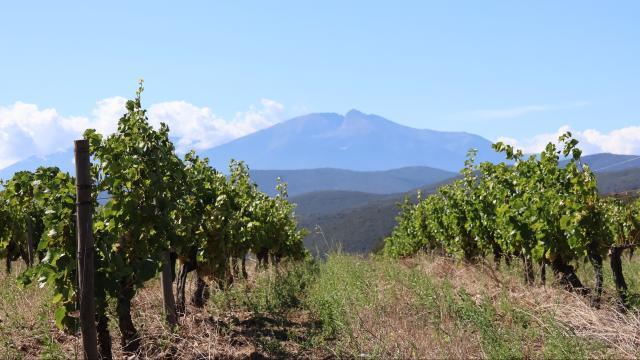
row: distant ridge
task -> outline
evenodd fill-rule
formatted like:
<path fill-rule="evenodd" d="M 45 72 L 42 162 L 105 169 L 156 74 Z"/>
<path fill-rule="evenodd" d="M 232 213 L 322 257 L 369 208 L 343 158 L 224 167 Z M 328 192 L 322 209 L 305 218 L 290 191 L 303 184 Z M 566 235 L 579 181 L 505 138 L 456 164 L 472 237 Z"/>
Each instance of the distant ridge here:
<path fill-rule="evenodd" d="M 244 160 L 253 169 L 285 169 L 334 168 L 365 171 L 394 169 L 411 166 L 424 166 L 456 172 L 465 159 L 468 150 L 474 148 L 479 150 L 478 160 L 499 161 L 503 157 L 491 149 L 492 142 L 477 135 L 461 132 L 445 132 L 412 128 L 398 124 L 377 115 L 368 115 L 356 110 L 352 110 L 343 116 L 335 113 L 316 113 L 297 117 L 206 151 L 203 154 L 209 157 L 217 166 L 224 165 L 232 158 Z"/>
<path fill-rule="evenodd" d="M 582 157 L 582 162 L 588 164 L 592 171 L 597 172 L 612 172 L 636 168 L 640 168 L 640 156 L 634 155 L 623 155 L 607 153 L 598 153 L 600 154 L 587 155 Z"/>
<path fill-rule="evenodd" d="M 391 194 L 411 190 L 429 183 L 435 183 L 456 176 L 456 173 L 428 167 L 406 167 L 397 169 L 382 171 L 356 171 L 330 168 L 299 170 L 251 170 L 250 174 L 253 181 L 258 184 L 259 189 L 271 195 L 275 194 L 276 179 L 279 178 L 288 184 L 289 195 L 294 196 L 306 193 L 329 190 L 344 191 L 356 191 L 377 194 Z"/>
<path fill-rule="evenodd" d="M 279 176 L 283 181 L 288 183 L 290 197 L 312 192 L 345 191 L 363 192 L 373 194 L 386 194 L 399 193 L 415 189 L 454 177 L 458 173 L 427 167 L 416 166 L 382 171 L 356 171 L 330 168 L 294 170 L 251 170 L 252 179 L 259 185 L 261 190 L 273 195 L 275 191 L 276 180 Z M 602 153 L 582 157 L 582 162 L 589 165 L 595 172 L 603 174 L 629 170 L 640 169 L 640 156 Z M 616 183 L 615 176 L 624 176 L 620 173 L 613 176 L 607 176 L 604 185 L 607 190 L 626 186 Z M 627 182 L 634 181 L 631 175 L 624 175 Z"/>
<path fill-rule="evenodd" d="M 243 160 L 250 166 L 254 179 L 263 191 L 273 194 L 277 176 L 289 183 L 289 189 L 292 196 L 310 192 L 330 190 L 356 191 L 381 194 L 401 192 L 450 177 L 462 167 L 468 150 L 474 148 L 479 150 L 478 161 L 500 162 L 504 160 L 503 156 L 492 150 L 490 141 L 479 136 L 463 132 L 445 132 L 412 128 L 395 123 L 382 117 L 353 110 L 344 115 L 333 113 L 315 113 L 294 118 L 214 148 L 198 152 L 201 156 L 210 158 L 213 166 L 226 173 L 230 158 Z M 45 156 L 33 156 L 0 170 L 0 179 L 8 179 L 18 170 L 33 170 L 39 166 L 56 166 L 73 174 L 73 149 L 68 149 Z M 599 172 L 609 172 L 640 168 L 640 156 L 602 153 L 583 157 L 583 161 Z"/>
<path fill-rule="evenodd" d="M 25 170 L 32 171 L 42 166 L 58 166 L 63 172 L 68 172 L 73 175 L 75 173 L 73 149 L 58 152 L 45 156 L 33 156 L 18 162 L 0 170 L 0 179 L 6 180 L 12 177 L 14 173 Z"/>

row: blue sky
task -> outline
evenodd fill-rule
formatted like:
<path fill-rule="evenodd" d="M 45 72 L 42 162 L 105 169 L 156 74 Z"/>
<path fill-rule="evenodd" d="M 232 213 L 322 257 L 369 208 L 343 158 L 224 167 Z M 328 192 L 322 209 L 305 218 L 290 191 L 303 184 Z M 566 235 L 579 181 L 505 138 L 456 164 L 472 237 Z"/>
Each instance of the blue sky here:
<path fill-rule="evenodd" d="M 638 147 L 607 146 L 619 152 L 640 152 L 640 1 L 561 1 L 241 1 L 213 2 L 125 1 L 93 2 L 13 1 L 0 4 L 0 125 L 3 114 L 15 124 L 23 119 L 15 115 L 17 102 L 36 106 L 38 114 L 48 108 L 64 121 L 78 117 L 94 118 L 98 101 L 133 95 L 138 77 L 146 79 L 145 103 L 158 104 L 183 101 L 198 111 L 209 110 L 203 121 L 214 118 L 229 125 L 256 114 L 273 116 L 262 125 L 307 112 L 345 112 L 352 108 L 380 115 L 412 127 L 473 132 L 494 140 L 505 137 L 524 146 L 535 146 L 537 135 L 545 139 L 565 125 L 591 139 L 595 147 L 599 141 L 617 142 L 630 138 Z M 264 99 L 277 103 L 276 115 Z M 249 127 L 228 137 L 242 135 L 253 127 Z M 172 127 L 181 126 L 178 118 Z"/>

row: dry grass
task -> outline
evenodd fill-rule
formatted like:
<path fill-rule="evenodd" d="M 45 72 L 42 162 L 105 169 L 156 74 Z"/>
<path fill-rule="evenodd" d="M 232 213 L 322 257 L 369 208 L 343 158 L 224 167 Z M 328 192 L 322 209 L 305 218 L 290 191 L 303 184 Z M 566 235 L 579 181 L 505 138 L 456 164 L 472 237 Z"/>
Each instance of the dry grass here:
<path fill-rule="evenodd" d="M 637 313 L 621 314 L 617 312 L 613 302 L 614 289 L 606 288 L 604 303 L 600 309 L 591 308 L 588 299 L 551 286 L 528 286 L 524 284 L 517 264 L 500 272 L 483 263 L 472 265 L 443 257 L 423 255 L 399 261 L 375 260 L 339 255 L 329 259 L 311 296 L 317 300 L 311 306 L 322 320 L 342 325 L 332 335 L 335 352 L 342 357 L 389 358 L 405 359 L 410 358 L 636 358 L 640 356 L 640 324 Z"/>
<path fill-rule="evenodd" d="M 417 300 L 410 289 L 394 289 L 387 299 L 388 304 L 381 306 L 376 306 L 358 311 L 353 328 L 353 340 L 351 346 L 355 346 L 363 356 L 374 357 L 403 359 L 416 358 L 470 358 L 472 354 L 481 354 L 480 341 L 477 334 L 455 330 L 455 319 L 449 316 L 443 316 L 437 330 L 433 326 L 431 313 L 420 306 L 416 306 Z"/>
<path fill-rule="evenodd" d="M 615 306 L 608 304 L 597 310 L 592 307 L 582 298 L 572 294 L 555 294 L 564 298 L 563 302 L 545 304 L 541 302 L 535 307 L 536 312 L 551 313 L 570 331 L 577 336 L 601 342 L 607 344 L 612 350 L 614 357 L 636 358 L 640 357 L 640 317 L 637 311 L 625 314 L 620 313 Z"/>
<path fill-rule="evenodd" d="M 162 313 L 161 290 L 158 282 L 154 282 L 138 293 L 134 299 L 134 323 L 139 324 L 139 331 L 142 341 L 141 355 L 145 358 L 209 359 L 230 359 L 261 358 L 279 356 L 302 358 L 311 358 L 314 352 L 301 347 L 300 340 L 306 338 L 312 324 L 308 311 L 294 309 L 281 316 L 277 314 L 259 313 L 249 310 L 240 304 L 225 304 L 221 306 L 210 302 L 205 308 L 188 307 L 186 316 L 181 318 L 179 327 L 172 332 L 163 321 Z M 252 283 L 237 285 L 236 292 L 250 291 Z M 188 282 L 187 295 L 193 291 L 194 282 Z M 114 341 L 119 341 L 117 331 L 113 331 Z M 119 345 L 116 353 L 120 352 Z"/>
<path fill-rule="evenodd" d="M 141 358 L 167 359 L 354 358 L 636 358 L 640 357 L 640 317 L 637 312 L 620 314 L 614 305 L 615 291 L 607 281 L 601 309 L 593 309 L 585 298 L 550 286 L 537 285 L 532 287 L 524 285 L 518 264 L 498 272 L 486 263 L 472 265 L 437 256 L 423 255 L 399 261 L 368 259 L 343 255 L 333 255 L 315 271 L 293 268 L 284 275 L 300 270 L 300 277 L 279 277 L 272 272 L 253 274 L 249 282 L 238 284 L 224 293 L 215 291 L 204 309 L 188 306 L 188 312 L 175 330 L 169 329 L 163 321 L 159 281 L 152 281 L 135 296 L 133 318 L 142 339 Z M 80 343 L 78 336 L 65 334 L 55 328 L 49 290 L 35 287 L 19 288 L 13 278 L 0 274 L 0 358 L 78 358 Z M 115 318 L 112 314 L 110 326 L 115 358 L 123 358 Z M 194 283 L 190 278 L 186 294 L 193 292 Z M 301 302 L 292 306 L 290 297 Z"/>
<path fill-rule="evenodd" d="M 325 350 L 307 347 L 305 342 L 317 326 L 310 317 L 309 311 L 302 309 L 290 309 L 283 313 L 274 314 L 252 311 L 235 299 L 225 299 L 224 304 L 216 304 L 210 301 L 205 308 L 197 308 L 188 304 L 186 317 L 181 317 L 179 327 L 173 330 L 168 327 L 163 319 L 160 281 L 151 281 L 134 296 L 132 317 L 141 338 L 140 358 L 157 359 L 223 359 L 302 358 L 323 358 L 327 356 Z M 78 334 L 66 334 L 55 327 L 53 309 L 49 302 L 52 296 L 46 288 L 41 289 L 33 286 L 22 288 L 16 284 L 15 276 L 1 274 L 0 283 L 4 288 L 0 289 L 0 359 L 25 359 L 48 358 L 73 359 L 81 358 L 81 340 Z M 125 358 L 121 346 L 114 309 L 109 314 L 114 359 Z M 255 280 L 237 285 L 229 292 L 240 298 L 251 292 L 255 285 Z M 187 296 L 191 294 L 195 286 L 194 281 L 190 279 L 187 284 Z M 275 276 L 269 272 L 256 277 Z"/>
<path fill-rule="evenodd" d="M 17 262 L 13 266 L 14 274 L 6 275 L 3 271 L 0 275 L 0 359 L 37 358 L 48 356 L 55 357 L 74 357 L 79 353 L 81 344 L 77 341 L 77 337 L 66 334 L 56 328 L 53 314 L 54 310 L 50 303 L 51 295 L 47 289 L 40 289 L 36 287 L 23 288 L 17 285 L 14 273 L 20 273 L 24 268 L 24 264 Z"/>
<path fill-rule="evenodd" d="M 546 286 L 539 284 L 533 287 L 524 285 L 517 265 L 511 270 L 499 272 L 494 270 L 493 266 L 486 263 L 471 265 L 440 257 L 423 256 L 403 261 L 404 265 L 411 268 L 418 268 L 428 276 L 437 279 L 447 279 L 457 289 L 465 289 L 475 300 L 488 297 L 494 302 L 500 301 L 501 296 L 506 295 L 509 301 L 521 311 L 525 311 L 543 326 L 545 318 L 552 318 L 567 334 L 604 344 L 608 347 L 606 354 L 616 358 L 640 358 L 640 315 L 637 310 L 624 314 L 619 311 L 615 302 L 616 297 L 615 290 L 611 288 L 605 288 L 602 304 L 598 310 L 591 306 L 589 299 L 575 293 L 571 293 L 550 285 Z"/>

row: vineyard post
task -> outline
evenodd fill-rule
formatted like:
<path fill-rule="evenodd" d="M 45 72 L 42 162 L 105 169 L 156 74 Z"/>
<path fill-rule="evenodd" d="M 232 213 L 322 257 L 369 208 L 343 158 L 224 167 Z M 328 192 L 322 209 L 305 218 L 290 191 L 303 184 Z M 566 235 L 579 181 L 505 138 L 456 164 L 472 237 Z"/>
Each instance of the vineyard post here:
<path fill-rule="evenodd" d="M 95 317 L 94 288 L 94 261 L 91 204 L 91 184 L 89 150 L 89 144 L 87 140 L 75 140 L 75 147 L 76 184 L 77 200 L 76 206 L 77 218 L 77 249 L 79 296 L 80 310 L 80 323 L 85 359 L 98 359 Z"/>

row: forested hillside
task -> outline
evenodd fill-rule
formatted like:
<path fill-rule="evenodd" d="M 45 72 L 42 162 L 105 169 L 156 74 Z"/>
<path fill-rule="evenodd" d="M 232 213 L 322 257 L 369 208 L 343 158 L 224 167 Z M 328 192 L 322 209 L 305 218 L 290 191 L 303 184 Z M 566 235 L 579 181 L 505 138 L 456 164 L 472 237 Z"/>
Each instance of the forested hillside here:
<path fill-rule="evenodd" d="M 640 168 L 629 168 L 629 169 L 607 172 L 600 172 L 595 174 L 598 180 L 598 188 L 601 194 L 606 194 L 628 192 L 637 192 L 640 188 Z"/>

